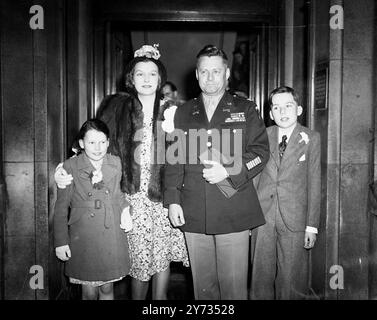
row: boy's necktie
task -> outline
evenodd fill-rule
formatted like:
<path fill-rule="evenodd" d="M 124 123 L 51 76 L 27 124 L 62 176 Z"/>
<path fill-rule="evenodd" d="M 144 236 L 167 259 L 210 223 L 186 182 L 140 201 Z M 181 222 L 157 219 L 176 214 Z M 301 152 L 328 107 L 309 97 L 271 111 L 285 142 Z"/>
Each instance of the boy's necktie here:
<path fill-rule="evenodd" d="M 286 149 L 287 145 L 287 137 L 288 136 L 284 135 L 282 136 L 282 140 L 279 144 L 279 153 L 280 159 L 281 159 Z"/>

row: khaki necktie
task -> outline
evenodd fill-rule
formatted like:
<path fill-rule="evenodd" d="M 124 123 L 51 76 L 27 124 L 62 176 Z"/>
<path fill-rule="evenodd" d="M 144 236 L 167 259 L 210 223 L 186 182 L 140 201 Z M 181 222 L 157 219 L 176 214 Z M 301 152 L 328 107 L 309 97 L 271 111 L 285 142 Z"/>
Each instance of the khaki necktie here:
<path fill-rule="evenodd" d="M 206 112 L 209 123 L 210 122 L 213 115 L 215 111 L 217 106 L 215 100 L 213 99 L 208 99 L 206 105 Z"/>

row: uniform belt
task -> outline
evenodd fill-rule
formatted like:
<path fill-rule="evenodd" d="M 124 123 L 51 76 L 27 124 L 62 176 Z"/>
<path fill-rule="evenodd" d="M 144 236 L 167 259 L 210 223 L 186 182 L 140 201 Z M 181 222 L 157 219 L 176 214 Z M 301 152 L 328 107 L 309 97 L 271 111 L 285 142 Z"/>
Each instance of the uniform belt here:
<path fill-rule="evenodd" d="M 118 204 L 119 206 L 119 200 L 108 199 L 106 200 L 94 199 L 96 200 L 86 201 L 76 201 L 72 203 L 71 204 L 71 208 L 88 208 L 99 209 L 104 208 L 105 212 L 104 224 L 105 228 L 109 229 L 109 214 L 108 210 L 112 211 L 112 205 L 114 204 Z"/>

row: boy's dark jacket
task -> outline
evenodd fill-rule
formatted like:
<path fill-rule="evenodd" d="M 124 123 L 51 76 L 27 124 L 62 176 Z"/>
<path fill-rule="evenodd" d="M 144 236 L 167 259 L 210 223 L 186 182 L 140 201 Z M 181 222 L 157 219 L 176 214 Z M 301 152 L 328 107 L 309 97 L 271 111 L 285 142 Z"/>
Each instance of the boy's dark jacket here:
<path fill-rule="evenodd" d="M 139 164 L 140 154 L 137 152 L 141 143 L 142 138 L 143 118 L 142 106 L 139 100 L 133 95 L 126 93 L 118 93 L 105 97 L 97 112 L 97 118 L 105 122 L 109 128 L 110 132 L 110 144 L 108 152 L 121 158 L 122 170 L 121 190 L 130 195 L 134 194 L 140 190 L 140 179 L 141 169 Z M 169 106 L 168 102 L 162 105 L 157 95 L 154 109 L 153 136 L 154 139 L 153 154 L 154 163 L 151 164 L 151 174 L 148 189 L 148 198 L 152 201 L 158 202 L 162 200 L 162 184 L 163 165 L 157 163 L 156 159 L 162 155 L 157 156 L 157 131 L 160 135 L 163 130 L 157 130 L 158 125 L 157 120 L 162 120 L 164 110 Z M 165 141 L 160 139 L 159 141 Z"/>
<path fill-rule="evenodd" d="M 269 140 L 271 156 L 266 166 L 256 181 L 259 200 L 267 222 L 273 217 L 274 218 L 278 207 L 282 217 L 288 229 L 294 232 L 305 231 L 306 226 L 318 228 L 319 226 L 321 195 L 321 150 L 320 137 L 319 133 L 297 124 L 292 133 L 282 159 L 279 161 L 278 138 L 278 126 L 272 126 L 267 128 L 267 132 Z"/>

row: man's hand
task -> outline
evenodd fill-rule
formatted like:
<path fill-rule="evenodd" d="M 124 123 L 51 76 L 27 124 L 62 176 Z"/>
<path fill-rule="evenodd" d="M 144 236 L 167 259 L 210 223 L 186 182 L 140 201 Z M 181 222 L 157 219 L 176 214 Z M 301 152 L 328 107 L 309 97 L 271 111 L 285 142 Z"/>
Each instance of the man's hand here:
<path fill-rule="evenodd" d="M 169 207 L 169 218 L 171 222 L 174 227 L 178 227 L 184 225 L 185 223 L 185 221 L 182 208 L 179 204 L 170 204 Z"/>
<path fill-rule="evenodd" d="M 69 260 L 69 259 L 71 256 L 71 252 L 69 246 L 70 245 L 64 245 L 55 248 L 56 255 L 60 260 L 65 261 Z"/>
<path fill-rule="evenodd" d="M 225 179 L 229 176 L 226 170 L 219 162 L 207 160 L 204 160 L 203 163 L 205 165 L 212 165 L 212 167 L 207 169 L 203 169 L 203 178 L 211 184 L 215 184 Z"/>
<path fill-rule="evenodd" d="M 69 185 L 71 184 L 73 179 L 72 175 L 67 173 L 65 169 L 63 167 L 63 163 L 59 163 L 55 170 L 54 179 L 59 189 L 65 189 L 67 185 Z"/>
<path fill-rule="evenodd" d="M 133 226 L 132 219 L 130 213 L 130 206 L 124 208 L 121 214 L 121 222 L 120 227 L 122 230 L 123 228 L 125 232 L 127 232 L 131 230 Z"/>
<path fill-rule="evenodd" d="M 311 232 L 305 232 L 305 236 L 304 247 L 305 249 L 309 249 L 313 248 L 316 240 L 316 234 Z"/>

